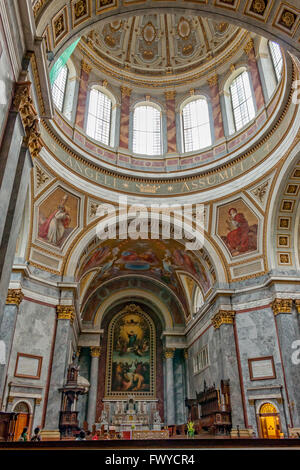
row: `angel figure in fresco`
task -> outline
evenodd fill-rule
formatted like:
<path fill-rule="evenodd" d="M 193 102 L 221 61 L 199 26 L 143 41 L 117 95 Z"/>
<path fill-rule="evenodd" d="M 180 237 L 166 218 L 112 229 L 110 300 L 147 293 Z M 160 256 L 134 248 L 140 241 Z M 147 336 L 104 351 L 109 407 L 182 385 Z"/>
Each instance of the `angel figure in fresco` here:
<path fill-rule="evenodd" d="M 246 218 L 242 212 L 238 213 L 237 208 L 230 208 L 228 212 L 229 216 L 226 222 L 229 232 L 225 238 L 224 236 L 224 240 L 230 250 L 231 254 L 234 255 L 244 253 L 250 250 L 256 249 L 256 245 L 257 225 L 252 226 L 250 227 Z"/>
<path fill-rule="evenodd" d="M 64 195 L 64 196 L 57 208 L 44 222 L 40 224 L 39 229 L 39 237 L 46 239 L 51 243 L 57 246 L 62 239 L 63 239 L 65 232 L 69 225 L 71 220 L 67 209 L 65 205 L 68 199 L 68 195 Z"/>
<path fill-rule="evenodd" d="M 110 270 L 117 259 L 118 257 L 119 248 L 118 247 L 114 247 L 112 250 L 112 254 L 113 256 L 111 260 L 110 260 L 101 267 L 99 269 L 99 273 L 98 278 L 108 274 L 109 270 Z"/>

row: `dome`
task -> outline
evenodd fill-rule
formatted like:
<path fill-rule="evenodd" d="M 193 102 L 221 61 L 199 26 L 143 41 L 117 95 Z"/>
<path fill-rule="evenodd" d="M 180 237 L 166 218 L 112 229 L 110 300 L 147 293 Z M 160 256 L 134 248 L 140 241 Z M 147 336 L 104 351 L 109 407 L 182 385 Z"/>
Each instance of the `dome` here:
<path fill-rule="evenodd" d="M 82 37 L 81 48 L 82 52 L 93 58 L 101 69 L 114 76 L 117 71 L 121 80 L 127 79 L 134 81 L 136 85 L 152 84 L 154 79 L 162 84 L 173 83 L 178 84 L 184 81 L 198 78 L 214 69 L 238 49 L 239 43 L 247 32 L 238 27 L 224 22 L 218 22 L 199 16 L 192 16 L 168 13 L 169 14 L 147 14 L 118 19 L 110 23 L 99 22 L 94 29 Z"/>

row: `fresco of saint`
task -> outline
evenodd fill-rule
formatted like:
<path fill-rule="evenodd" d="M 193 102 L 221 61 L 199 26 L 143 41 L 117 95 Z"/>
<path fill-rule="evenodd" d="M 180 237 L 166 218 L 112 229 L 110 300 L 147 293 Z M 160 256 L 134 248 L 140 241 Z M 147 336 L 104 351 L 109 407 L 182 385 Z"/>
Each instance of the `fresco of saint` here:
<path fill-rule="evenodd" d="M 235 255 L 245 253 L 251 250 L 256 249 L 256 238 L 257 226 L 249 226 L 248 222 L 243 212 L 237 212 L 236 208 L 230 208 L 228 212 L 229 216 L 226 222 L 228 231 L 229 231 L 227 235 L 224 239 L 232 255 Z"/>
<path fill-rule="evenodd" d="M 56 210 L 52 213 L 39 225 L 39 231 L 38 233 L 39 237 L 46 239 L 49 242 L 57 246 L 62 240 L 65 234 L 65 230 L 68 228 L 71 221 L 70 216 L 67 209 L 65 205 L 68 199 L 68 195 L 65 195 L 58 206 Z"/>

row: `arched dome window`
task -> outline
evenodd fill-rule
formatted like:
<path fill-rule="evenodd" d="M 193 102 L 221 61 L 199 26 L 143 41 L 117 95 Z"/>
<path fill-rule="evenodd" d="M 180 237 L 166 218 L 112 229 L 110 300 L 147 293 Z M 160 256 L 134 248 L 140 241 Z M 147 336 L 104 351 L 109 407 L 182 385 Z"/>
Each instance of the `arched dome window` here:
<path fill-rule="evenodd" d="M 229 88 L 230 92 L 235 129 L 237 131 L 244 127 L 247 124 L 255 117 L 255 111 L 254 102 L 252 94 L 248 72 L 244 71 L 234 78 Z"/>
<path fill-rule="evenodd" d="M 183 131 L 184 151 L 187 152 L 195 151 L 209 146 L 212 144 L 211 133 L 211 128 L 209 114 L 208 104 L 206 99 L 202 97 L 199 97 L 185 104 L 182 109 L 182 123 Z"/>
<path fill-rule="evenodd" d="M 146 155 L 158 155 L 162 153 L 161 124 L 161 112 L 158 107 L 153 104 L 146 103 L 142 103 L 135 107 L 133 118 L 133 153 L 140 153 Z"/>
<path fill-rule="evenodd" d="M 88 136 L 106 145 L 109 145 L 110 141 L 111 116 L 112 112 L 112 102 L 110 98 L 103 92 L 96 88 L 92 88 L 90 92 L 87 120 L 86 132 Z"/>
<path fill-rule="evenodd" d="M 55 105 L 61 113 L 63 111 L 64 101 L 68 77 L 68 73 L 69 73 L 67 65 L 64 65 L 60 71 L 52 86 L 52 93 L 53 101 Z"/>
<path fill-rule="evenodd" d="M 283 66 L 283 58 L 281 52 L 280 47 L 277 43 L 270 41 L 269 40 L 268 44 L 273 65 L 274 68 L 277 81 L 279 81 L 281 77 Z"/>

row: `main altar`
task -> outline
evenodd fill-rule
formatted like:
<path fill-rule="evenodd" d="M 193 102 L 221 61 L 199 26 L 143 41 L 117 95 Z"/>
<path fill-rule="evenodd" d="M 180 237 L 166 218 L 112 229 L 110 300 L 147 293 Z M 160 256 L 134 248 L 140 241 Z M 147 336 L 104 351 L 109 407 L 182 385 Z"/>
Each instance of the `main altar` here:
<path fill-rule="evenodd" d="M 99 422 L 97 426 L 98 429 L 113 430 L 117 432 L 130 431 L 134 430 L 139 431 L 147 431 L 152 430 L 159 431 L 164 427 L 157 409 L 157 401 L 148 401 L 136 400 L 132 397 L 130 397 L 126 400 L 103 400 L 104 405 Z"/>

